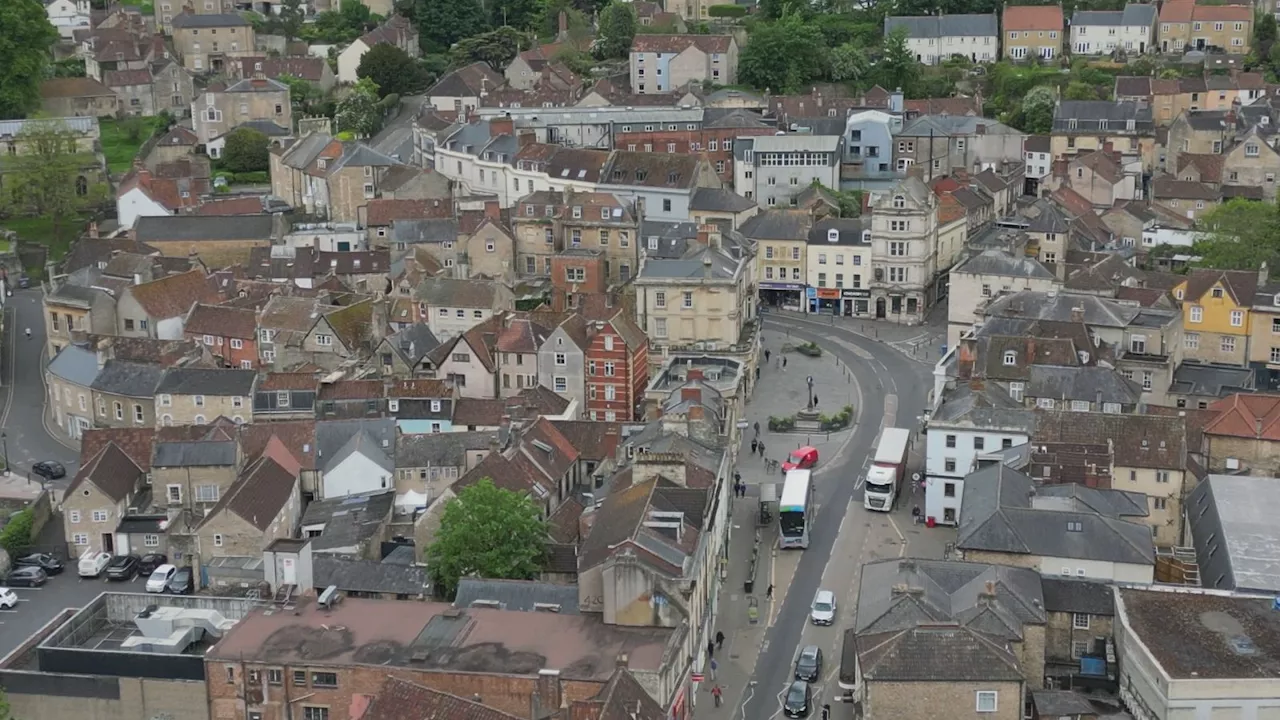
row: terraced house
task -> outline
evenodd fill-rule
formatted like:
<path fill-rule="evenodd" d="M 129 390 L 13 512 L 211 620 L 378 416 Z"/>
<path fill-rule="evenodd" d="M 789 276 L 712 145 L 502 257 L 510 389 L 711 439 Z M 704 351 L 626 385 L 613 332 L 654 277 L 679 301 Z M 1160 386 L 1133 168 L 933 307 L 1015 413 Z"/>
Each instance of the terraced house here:
<path fill-rule="evenodd" d="M 692 82 L 723 84 L 736 83 L 739 47 L 732 35 L 676 35 L 638 34 L 633 41 L 630 52 L 630 84 L 638 94 L 669 92 Z"/>
<path fill-rule="evenodd" d="M 936 16 L 912 17 L 907 16 L 885 17 L 883 34 L 887 37 L 900 30 L 905 32 L 907 47 L 921 63 L 933 65 L 957 56 L 962 57 L 972 62 L 993 62 L 999 59 L 999 30 L 996 14 L 973 14 L 951 15 Z"/>

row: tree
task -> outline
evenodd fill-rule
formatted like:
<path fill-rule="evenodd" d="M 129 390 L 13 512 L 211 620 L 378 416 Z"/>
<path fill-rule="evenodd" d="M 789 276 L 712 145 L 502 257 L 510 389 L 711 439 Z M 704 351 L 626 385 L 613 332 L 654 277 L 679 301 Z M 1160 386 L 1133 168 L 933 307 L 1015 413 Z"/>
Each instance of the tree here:
<path fill-rule="evenodd" d="M 300 36 L 305 17 L 305 10 L 303 6 L 303 0 L 283 0 L 280 11 L 277 16 L 277 22 L 280 33 L 289 41 L 295 40 Z"/>
<path fill-rule="evenodd" d="M 2 195 L 7 210 L 14 214 L 31 215 L 53 219 L 56 234 L 64 219 L 74 215 L 83 207 L 99 203 L 106 197 L 106 185 L 95 179 L 100 170 L 92 153 L 81 152 L 77 146 L 77 135 L 59 121 L 30 121 L 17 142 L 25 150 L 7 159 L 4 186 L 10 190 Z"/>
<path fill-rule="evenodd" d="M 905 27 L 898 27 L 885 38 L 882 49 L 882 56 L 876 66 L 876 76 L 878 84 L 890 91 L 901 89 L 906 97 L 912 97 L 921 70 L 920 65 L 906 44 L 907 32 Z"/>
<path fill-rule="evenodd" d="M 300 114 L 315 114 L 307 112 L 315 102 L 319 100 L 323 94 L 318 86 L 302 78 L 286 74 L 276 79 L 289 87 L 291 104 L 295 115 Z"/>
<path fill-rule="evenodd" d="M 1067 100 L 1098 100 L 1098 93 L 1095 87 L 1083 82 L 1075 81 L 1070 81 L 1063 93 L 1063 98 Z"/>
<path fill-rule="evenodd" d="M 1265 261 L 1272 269 L 1280 262 L 1280 210 L 1274 202 L 1257 202 L 1237 198 L 1229 201 L 1201 216 L 1197 223 L 1206 235 L 1192 245 L 1192 254 L 1202 257 L 1199 266 L 1221 269 L 1255 270 Z"/>
<path fill-rule="evenodd" d="M 484 62 L 500 74 L 522 49 L 526 49 L 532 45 L 532 40 L 527 34 L 512 27 L 500 27 L 495 30 L 460 40 L 453 47 L 450 54 L 455 64 L 464 65 L 476 62 Z"/>
<path fill-rule="evenodd" d="M 491 27 L 497 28 L 508 27 L 521 30 L 528 30 L 537 20 L 541 9 L 539 0 L 491 0 L 482 5 L 489 11 L 488 22 Z"/>
<path fill-rule="evenodd" d="M 58 32 L 50 23 L 41 0 L 3 0 L 0 4 L 0 96 L 0 119 L 24 118 L 41 106 L 39 86 L 45 77 L 51 60 L 50 50 L 58 40 Z"/>
<path fill-rule="evenodd" d="M 622 58 L 628 56 L 636 31 L 637 19 L 634 7 L 629 3 L 615 1 L 605 7 L 600 15 L 598 37 L 593 47 L 593 54 L 600 59 Z"/>
<path fill-rule="evenodd" d="M 391 94 L 406 94 L 423 89 L 421 68 L 403 49 L 389 43 L 380 43 L 372 48 L 363 55 L 357 68 L 357 77 L 370 79 L 378 87 L 380 96 Z"/>
<path fill-rule="evenodd" d="M 1051 130 L 1056 101 L 1053 88 L 1048 86 L 1037 86 L 1025 95 L 1021 104 L 1022 123 L 1020 129 L 1030 134 L 1046 134 Z"/>
<path fill-rule="evenodd" d="M 436 539 L 426 550 L 426 563 L 435 583 L 449 598 L 455 595 L 460 578 L 467 577 L 502 579 L 533 579 L 543 567 L 546 522 L 540 518 L 538 506 L 525 495 L 495 486 L 490 478 L 483 478 L 477 483 L 463 489 L 444 506 Z"/>
<path fill-rule="evenodd" d="M 821 33 L 814 24 L 805 22 L 800 16 L 791 14 L 774 23 L 758 25 L 745 48 L 740 52 L 739 67 L 739 80 L 758 89 L 779 93 L 799 93 L 814 80 L 825 76 L 827 72 L 827 52 Z"/>
<path fill-rule="evenodd" d="M 381 127 L 383 116 L 383 110 L 379 102 L 379 87 L 367 77 L 357 81 L 346 98 L 338 103 L 335 113 L 335 123 L 338 131 L 352 133 L 360 137 L 374 136 Z"/>
<path fill-rule="evenodd" d="M 443 52 L 449 50 L 459 40 L 479 34 L 486 29 L 485 13 L 479 0 L 416 0 L 414 18 L 419 32 L 421 48 L 427 52 Z"/>
<path fill-rule="evenodd" d="M 242 127 L 233 131 L 226 139 L 223 155 L 223 163 L 229 171 L 236 173 L 256 172 L 269 170 L 269 146 L 270 140 L 266 134 L 252 128 Z"/>
<path fill-rule="evenodd" d="M 11 560 L 21 557 L 27 553 L 32 543 L 33 516 L 31 510 L 23 510 L 12 515 L 0 534 L 0 546 L 8 553 Z M 0 714 L 0 718 L 6 718 L 6 714 Z"/>
<path fill-rule="evenodd" d="M 853 43 L 845 43 L 833 49 L 830 54 L 830 79 L 835 82 L 858 81 L 865 75 L 869 67 L 869 60 L 864 50 Z"/>

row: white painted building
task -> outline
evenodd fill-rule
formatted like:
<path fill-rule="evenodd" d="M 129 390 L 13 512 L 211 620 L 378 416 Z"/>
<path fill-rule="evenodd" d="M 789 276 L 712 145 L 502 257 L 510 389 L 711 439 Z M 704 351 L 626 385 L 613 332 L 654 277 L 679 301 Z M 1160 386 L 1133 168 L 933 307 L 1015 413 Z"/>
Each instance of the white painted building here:
<path fill-rule="evenodd" d="M 136 185 L 117 197 L 117 210 L 119 226 L 123 229 L 131 229 L 138 217 L 157 217 L 174 215 L 164 204 L 153 198 L 142 186 Z"/>
<path fill-rule="evenodd" d="M 884 33 L 886 37 L 899 30 L 905 31 L 907 48 L 919 62 L 930 65 L 937 64 L 956 56 L 961 56 L 972 62 L 993 62 L 999 59 L 999 35 L 998 22 L 995 14 L 964 14 L 958 15 L 885 17 Z"/>
<path fill-rule="evenodd" d="M 46 0 L 45 7 L 47 16 L 50 22 L 58 31 L 61 38 L 71 40 L 76 29 L 89 29 L 91 25 L 91 4 L 89 0 Z"/>
<path fill-rule="evenodd" d="M 962 335 L 974 326 L 977 308 L 998 293 L 1025 289 L 1049 292 L 1060 286 L 1055 273 L 1035 258 L 1012 254 L 1001 249 L 988 249 L 965 260 L 949 273 L 947 346 L 955 346 Z"/>
<path fill-rule="evenodd" d="M 1071 17 L 1070 48 L 1072 55 L 1108 55 L 1118 50 L 1130 54 L 1139 54 L 1153 51 L 1155 47 L 1156 5 L 1131 3 L 1126 5 L 1123 11 L 1095 11 L 1077 10 Z"/>

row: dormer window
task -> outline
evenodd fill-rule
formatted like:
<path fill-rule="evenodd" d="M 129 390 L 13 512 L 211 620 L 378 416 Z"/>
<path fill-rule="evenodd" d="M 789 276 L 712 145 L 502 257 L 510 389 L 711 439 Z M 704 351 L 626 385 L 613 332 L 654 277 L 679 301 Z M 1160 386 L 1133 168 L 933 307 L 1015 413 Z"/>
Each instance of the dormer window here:
<path fill-rule="evenodd" d="M 572 209 L 572 217 L 575 219 L 582 219 L 582 206 L 574 206 Z"/>
<path fill-rule="evenodd" d="M 828 242 L 835 243 L 839 241 L 839 231 L 833 228 L 827 230 L 827 238 Z"/>
<path fill-rule="evenodd" d="M 602 220 L 608 220 L 610 216 L 610 212 L 608 207 L 602 207 L 600 215 Z"/>
<path fill-rule="evenodd" d="M 897 195 L 893 197 L 892 203 L 892 207 L 898 209 L 905 208 L 905 197 L 901 195 Z"/>
<path fill-rule="evenodd" d="M 1214 287 L 1211 291 L 1211 296 L 1214 298 L 1223 298 L 1223 289 L 1220 287 Z"/>
<path fill-rule="evenodd" d="M 1006 366 L 1016 366 L 1017 353 L 1013 350 L 1006 350 L 1003 355 L 1003 364 Z"/>

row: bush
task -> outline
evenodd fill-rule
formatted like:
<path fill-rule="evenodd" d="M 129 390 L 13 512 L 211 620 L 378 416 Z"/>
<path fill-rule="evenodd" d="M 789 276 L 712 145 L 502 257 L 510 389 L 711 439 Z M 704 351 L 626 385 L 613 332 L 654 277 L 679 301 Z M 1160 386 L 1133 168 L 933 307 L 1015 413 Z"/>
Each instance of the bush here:
<path fill-rule="evenodd" d="M 768 429 L 771 431 L 789 431 L 795 428 L 795 420 L 793 416 L 770 416 L 768 420 Z"/>
<path fill-rule="evenodd" d="M 823 430 L 828 432 L 842 430 L 848 427 L 852 423 L 853 417 L 853 406 L 847 405 L 838 412 L 830 416 L 824 415 L 820 416 L 820 422 Z"/>
<path fill-rule="evenodd" d="M 720 5 L 712 5 L 708 11 L 709 16 L 715 18 L 739 18 L 744 17 L 747 13 L 747 6 L 728 4 L 722 4 Z"/>
<path fill-rule="evenodd" d="M 795 347 L 796 351 L 809 357 L 818 357 L 822 355 L 822 350 L 815 342 L 807 342 Z"/>
<path fill-rule="evenodd" d="M 11 558 L 16 558 L 26 554 L 32 543 L 33 516 L 31 510 L 27 509 L 13 515 L 6 526 L 0 532 L 0 546 L 6 550 Z"/>
<path fill-rule="evenodd" d="M 226 172 L 216 174 L 226 178 L 228 183 L 232 185 L 259 184 L 264 184 L 270 182 L 269 172 L 263 171 L 256 171 L 252 172 L 242 172 L 238 173 Z"/>

